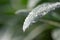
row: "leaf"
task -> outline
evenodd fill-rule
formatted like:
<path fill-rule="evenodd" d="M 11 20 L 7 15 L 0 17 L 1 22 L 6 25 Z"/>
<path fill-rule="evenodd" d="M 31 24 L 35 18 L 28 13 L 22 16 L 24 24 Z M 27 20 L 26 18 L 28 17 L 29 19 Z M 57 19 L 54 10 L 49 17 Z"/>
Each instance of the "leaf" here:
<path fill-rule="evenodd" d="M 34 20 L 39 20 L 36 18 L 40 18 L 44 16 L 49 12 L 53 10 L 56 10 L 54 9 L 60 7 L 60 2 L 55 2 L 57 3 L 44 3 L 38 6 L 30 12 L 28 16 L 27 16 L 23 25 L 23 31 L 25 31 L 31 24 L 37 22 Z"/>
<path fill-rule="evenodd" d="M 24 39 L 25 40 L 32 40 L 33 39 L 40 34 L 46 29 L 47 29 L 47 28 L 46 24 L 42 24 L 44 25 L 40 25 L 30 32 Z M 44 26 L 45 26 L 45 27 L 44 28 Z"/>
<path fill-rule="evenodd" d="M 22 9 L 23 10 L 18 10 L 14 13 L 17 15 L 21 15 L 26 16 L 28 15 L 30 10 Z"/>
<path fill-rule="evenodd" d="M 60 28 L 57 28 L 53 30 L 51 34 L 52 34 L 52 38 L 55 40 L 60 40 Z"/>
<path fill-rule="evenodd" d="M 39 1 L 42 1 L 40 0 L 28 0 L 27 7 L 29 9 L 31 9 L 35 7 Z"/>

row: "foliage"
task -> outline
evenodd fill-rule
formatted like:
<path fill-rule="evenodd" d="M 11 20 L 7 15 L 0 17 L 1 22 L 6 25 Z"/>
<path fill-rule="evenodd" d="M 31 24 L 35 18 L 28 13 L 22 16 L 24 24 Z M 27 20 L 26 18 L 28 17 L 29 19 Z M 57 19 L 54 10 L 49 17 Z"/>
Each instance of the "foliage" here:
<path fill-rule="evenodd" d="M 60 40 L 60 0 L 0 0 L 0 40 Z M 24 26 L 25 21 L 27 22 L 26 25 Z M 25 31 L 25 26 L 27 25 L 28 25 L 26 29 Z M 49 10 L 48 7 L 49 7 L 51 6 L 51 7 Z M 35 17 L 37 13 L 37 15 L 39 16 Z M 27 17 L 29 19 L 26 21 Z M 32 22 L 29 24 L 27 23 Z M 44 12 L 45 14 L 46 15 L 43 14 Z M 41 15 L 42 13 L 42 17 Z M 30 17 L 31 15 L 31 19 Z M 56 4 L 58 5 L 55 5 Z M 44 9 L 45 8 L 47 9 Z"/>

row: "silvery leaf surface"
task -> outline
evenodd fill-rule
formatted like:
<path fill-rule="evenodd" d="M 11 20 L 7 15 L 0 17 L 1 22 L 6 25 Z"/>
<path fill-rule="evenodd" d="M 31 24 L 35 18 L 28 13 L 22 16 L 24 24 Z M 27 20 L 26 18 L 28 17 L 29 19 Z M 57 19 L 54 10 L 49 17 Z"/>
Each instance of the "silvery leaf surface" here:
<path fill-rule="evenodd" d="M 31 24 L 37 22 L 34 20 L 37 20 L 37 18 L 40 18 L 44 16 L 49 12 L 53 10 L 56 10 L 54 9 L 60 7 L 60 2 L 55 2 L 57 3 L 44 3 L 38 6 L 32 10 L 26 18 L 24 23 L 23 26 L 23 31 L 25 31 Z"/>
<path fill-rule="evenodd" d="M 17 15 L 21 16 L 25 16 L 25 17 L 29 14 L 30 10 L 24 9 L 20 10 L 18 10 L 14 13 Z"/>

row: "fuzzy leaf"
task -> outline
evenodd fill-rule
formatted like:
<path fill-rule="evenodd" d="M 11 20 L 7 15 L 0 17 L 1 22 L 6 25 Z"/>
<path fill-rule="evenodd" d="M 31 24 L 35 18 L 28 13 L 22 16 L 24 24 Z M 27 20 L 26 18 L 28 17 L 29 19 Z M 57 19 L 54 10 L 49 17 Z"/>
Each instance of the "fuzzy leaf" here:
<path fill-rule="evenodd" d="M 53 10 L 56 10 L 54 9 L 60 7 L 60 2 L 55 2 L 57 3 L 44 3 L 38 6 L 30 12 L 28 16 L 27 16 L 23 25 L 23 31 L 25 31 L 31 24 L 37 22 L 34 20 L 39 20 L 36 18 L 40 18 L 47 14 L 49 12 Z"/>
<path fill-rule="evenodd" d="M 55 40 L 60 40 L 60 28 L 56 28 L 58 29 L 54 29 L 52 32 L 52 38 Z"/>
<path fill-rule="evenodd" d="M 29 14 L 29 10 L 23 9 L 22 10 L 18 10 L 14 13 L 17 15 L 22 15 L 27 16 Z"/>
<path fill-rule="evenodd" d="M 39 1 L 42 1 L 40 0 L 28 0 L 27 8 L 29 9 L 30 7 L 30 9 L 34 8 Z"/>

